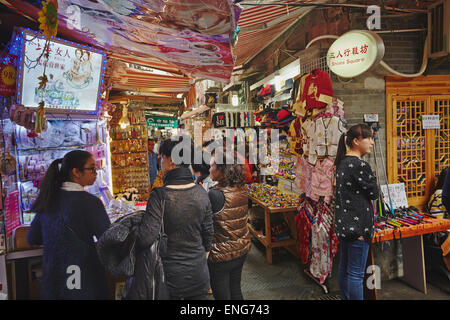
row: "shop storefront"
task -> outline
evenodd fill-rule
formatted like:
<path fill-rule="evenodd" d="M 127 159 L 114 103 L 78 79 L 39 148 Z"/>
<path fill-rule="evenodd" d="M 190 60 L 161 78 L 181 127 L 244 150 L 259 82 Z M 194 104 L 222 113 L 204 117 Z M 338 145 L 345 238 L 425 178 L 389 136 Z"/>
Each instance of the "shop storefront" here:
<path fill-rule="evenodd" d="M 365 281 L 370 278 L 374 288 L 365 288 L 365 298 L 376 298 L 381 281 L 400 278 L 421 292 L 427 293 L 426 235 L 450 229 L 450 220 L 429 215 L 428 205 L 440 173 L 450 166 L 450 69 L 448 48 L 437 45 L 434 21 L 423 8 L 398 9 L 383 4 L 382 25 L 374 27 L 364 5 L 319 3 L 316 8 L 303 2 L 272 4 L 270 14 L 257 8 L 270 4 L 206 0 L 208 11 L 204 11 L 205 1 L 153 3 L 160 19 L 155 19 L 144 5 L 133 3 L 131 8 L 116 4 L 57 1 L 54 18 L 61 21 L 61 39 L 49 26 L 40 27 L 48 37 L 34 30 L 16 26 L 11 40 L 0 55 L 0 164 L 2 197 L 0 223 L 0 299 L 39 299 L 43 247 L 31 247 L 26 240 L 28 228 L 35 215 L 32 207 L 49 164 L 73 150 L 86 150 L 94 156 L 97 178 L 93 185 L 84 189 L 101 200 L 112 223 L 124 216 L 145 208 L 152 189 L 164 185 L 158 159 L 158 147 L 162 140 L 188 133 L 197 148 L 214 138 L 243 148 L 251 177 L 247 177 L 245 189 L 249 199 L 249 230 L 255 243 L 261 245 L 267 264 L 277 264 L 275 251 L 283 248 L 294 256 L 304 274 L 327 294 L 338 264 L 339 242 L 335 228 L 335 160 L 340 137 L 353 125 L 366 122 L 374 132 L 374 152 L 364 157 L 375 173 L 381 194 L 374 203 L 375 234 L 370 248 Z M 22 6 L 11 10 L 36 20 L 43 17 L 29 1 L 4 0 Z M 125 280 L 110 278 L 111 296 L 120 299 Z M 83 28 L 72 28 L 73 20 L 67 15 L 71 8 L 78 8 Z M 444 17 L 438 26 L 449 27 L 448 18 Z"/>
<path fill-rule="evenodd" d="M 336 266 L 337 242 L 332 228 L 334 207 L 333 198 L 334 157 L 340 135 L 352 125 L 367 122 L 376 132 L 375 150 L 367 159 L 376 173 L 383 192 L 382 202 L 387 204 L 377 214 L 377 226 L 385 221 L 391 207 L 409 206 L 421 213 L 427 213 L 427 204 L 438 176 L 448 165 L 448 152 L 446 134 L 448 119 L 448 76 L 434 76 L 433 61 L 428 59 L 426 28 L 417 29 L 417 21 L 411 18 L 403 20 L 400 27 L 394 18 L 384 20 L 387 30 L 391 26 L 402 30 L 387 32 L 375 30 L 372 40 L 358 38 L 367 33 L 363 14 L 354 13 L 350 21 L 333 9 L 328 9 L 327 18 L 334 17 L 319 29 L 312 23 L 323 14 L 314 10 L 304 20 L 302 33 L 299 26 L 294 27 L 244 63 L 244 77 L 250 77 L 248 99 L 257 105 L 256 119 L 262 127 L 278 128 L 278 117 L 284 108 L 295 118 L 287 123 L 287 156 L 279 166 L 289 171 L 272 173 L 272 178 L 266 181 L 273 185 L 259 184 L 252 187 L 248 196 L 267 212 L 259 216 L 264 221 L 257 223 L 259 234 L 252 225 L 254 235 L 266 246 L 268 263 L 272 263 L 272 248 L 280 246 L 288 249 L 299 257 L 307 274 L 327 292 L 328 277 Z M 426 292 L 426 269 L 420 267 L 420 280 L 414 279 L 411 272 L 424 264 L 422 235 L 448 229 L 448 221 L 426 217 L 419 225 L 403 223 L 390 228 L 377 227 L 368 264 L 380 266 L 380 281 L 400 277 L 422 292 Z M 282 76 L 283 69 L 294 63 L 299 59 L 297 72 L 290 77 L 293 85 L 285 101 L 276 101 L 286 83 Z M 273 237 L 281 228 L 271 222 L 279 211 L 284 212 L 285 220 L 291 228 L 290 240 Z M 289 206 L 290 194 L 304 195 L 297 200 L 300 204 Z M 306 49 L 295 52 L 289 48 L 303 42 Z M 434 126 L 424 127 L 424 119 L 435 117 Z M 389 222 L 404 218 L 397 210 Z M 251 77 L 253 70 L 259 70 L 258 76 Z M 376 297 L 375 289 L 366 296 Z M 309 37 L 304 39 L 305 30 L 310 31 Z M 350 39 L 342 39 L 347 31 Z M 327 251 L 320 241 L 325 241 Z M 438 74 L 446 74 L 441 68 Z M 284 142 L 280 139 L 281 151 Z M 428 23 L 420 20 L 424 27 Z M 428 73 L 424 74 L 428 62 Z"/>

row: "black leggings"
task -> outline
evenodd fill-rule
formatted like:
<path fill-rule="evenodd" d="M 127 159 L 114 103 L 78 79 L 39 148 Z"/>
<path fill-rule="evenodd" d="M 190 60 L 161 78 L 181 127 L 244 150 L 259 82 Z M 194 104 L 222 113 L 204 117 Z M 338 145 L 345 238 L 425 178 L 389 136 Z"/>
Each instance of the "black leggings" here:
<path fill-rule="evenodd" d="M 215 300 L 243 300 L 243 297 L 241 289 L 241 276 L 243 267 L 247 254 L 230 261 L 215 263 L 208 263 L 210 278 L 210 282 Z"/>

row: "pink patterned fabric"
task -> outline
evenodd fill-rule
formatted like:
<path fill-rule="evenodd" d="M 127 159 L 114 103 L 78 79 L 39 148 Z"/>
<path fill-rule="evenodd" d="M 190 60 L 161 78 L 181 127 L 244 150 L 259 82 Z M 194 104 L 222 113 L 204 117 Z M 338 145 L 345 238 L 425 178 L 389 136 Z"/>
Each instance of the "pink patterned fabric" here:
<path fill-rule="evenodd" d="M 316 221 L 311 228 L 311 252 L 310 273 L 315 277 L 319 279 L 320 283 L 323 283 L 332 270 L 332 261 L 338 249 L 338 240 L 334 232 L 333 223 L 333 213 L 329 207 L 322 201 L 318 203 Z"/>
<path fill-rule="evenodd" d="M 332 197 L 334 192 L 333 183 L 335 169 L 334 162 L 331 158 L 325 158 L 325 159 L 317 161 L 315 166 L 311 169 L 311 198 L 316 201 L 318 201 L 320 196 L 327 197 Z"/>

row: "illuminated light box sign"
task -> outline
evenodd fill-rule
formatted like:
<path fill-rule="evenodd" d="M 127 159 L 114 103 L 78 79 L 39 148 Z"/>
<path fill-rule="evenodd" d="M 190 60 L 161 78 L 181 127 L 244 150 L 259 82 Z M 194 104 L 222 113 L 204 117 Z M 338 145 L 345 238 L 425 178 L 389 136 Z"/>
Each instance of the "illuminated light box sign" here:
<path fill-rule="evenodd" d="M 87 46 L 56 38 L 50 41 L 50 51 L 48 59 L 42 55 L 45 44 L 45 38 L 31 30 L 20 29 L 19 35 L 15 35 L 18 46 L 21 51 L 19 65 L 17 95 L 18 102 L 26 107 L 37 108 L 39 102 L 44 100 L 46 109 L 52 112 L 62 113 L 97 114 L 100 108 L 100 97 L 103 90 L 104 75 L 106 62 L 106 55 L 101 51 Z M 39 78 L 43 73 L 45 65 L 48 81 L 45 89 L 39 89 Z M 36 62 L 30 64 L 30 60 Z"/>
<path fill-rule="evenodd" d="M 0 95 L 5 96 L 14 96 L 16 92 L 16 72 L 17 56 L 8 54 L 0 51 Z"/>
<path fill-rule="evenodd" d="M 148 126 L 151 127 L 169 127 L 174 128 L 178 127 L 178 120 L 174 118 L 167 117 L 163 117 L 148 115 L 146 115 L 146 121 Z"/>
<path fill-rule="evenodd" d="M 327 64 L 331 71 L 337 75 L 344 78 L 350 78 L 358 76 L 370 69 L 374 65 L 380 62 L 384 55 L 385 49 L 383 41 L 377 34 L 370 31 L 362 30 L 354 30 L 344 34 L 335 41 L 328 50 L 327 57 Z"/>

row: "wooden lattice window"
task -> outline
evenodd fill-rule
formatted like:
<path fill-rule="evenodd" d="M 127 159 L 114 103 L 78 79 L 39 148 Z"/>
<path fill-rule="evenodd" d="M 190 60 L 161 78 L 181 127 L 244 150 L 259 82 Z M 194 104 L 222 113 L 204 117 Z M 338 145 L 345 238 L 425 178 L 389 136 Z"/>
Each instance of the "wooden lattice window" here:
<path fill-rule="evenodd" d="M 434 159 L 435 166 L 434 170 L 435 176 L 438 176 L 443 169 L 450 166 L 450 96 L 434 96 L 430 98 L 434 109 L 434 114 L 440 114 L 440 130 L 436 132 L 434 137 L 435 143 L 435 161 Z"/>
<path fill-rule="evenodd" d="M 396 144 L 396 159 L 394 167 L 394 173 L 398 182 L 405 183 L 406 191 L 408 198 L 424 198 L 426 194 L 426 185 L 427 181 L 426 172 L 426 157 L 425 142 L 426 138 L 424 130 L 422 128 L 420 117 L 426 113 L 425 108 L 428 102 L 420 97 L 397 97 L 394 101 L 393 119 L 396 121 L 396 128 L 393 139 Z"/>
<path fill-rule="evenodd" d="M 387 77 L 386 82 L 386 101 L 387 163 L 389 183 L 405 183 L 406 192 L 409 204 L 419 207 L 424 207 L 437 178 L 443 168 L 450 167 L 450 76 L 430 76 L 411 79 Z M 440 129 L 422 129 L 421 115 L 438 114 L 440 118 Z"/>

